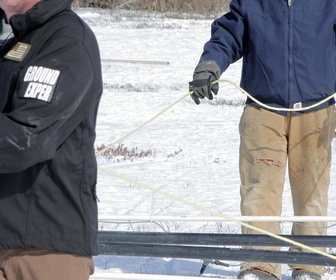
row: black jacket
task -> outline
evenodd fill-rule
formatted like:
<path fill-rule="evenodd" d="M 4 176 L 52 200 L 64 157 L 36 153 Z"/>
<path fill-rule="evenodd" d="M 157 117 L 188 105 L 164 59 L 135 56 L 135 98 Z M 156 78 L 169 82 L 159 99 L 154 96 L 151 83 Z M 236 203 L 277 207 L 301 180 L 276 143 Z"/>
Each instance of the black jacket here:
<path fill-rule="evenodd" d="M 96 118 L 98 105 L 102 91 L 102 82 L 99 49 L 94 34 L 88 27 L 71 9 L 71 0 L 42 0 L 24 14 L 11 16 L 10 22 L 15 36 L 1 45 L 0 50 L 0 176 L 0 249 L 13 248 L 37 248 L 83 255 L 94 255 L 98 253 L 97 244 L 97 208 L 96 189 L 97 167 L 94 148 Z"/>

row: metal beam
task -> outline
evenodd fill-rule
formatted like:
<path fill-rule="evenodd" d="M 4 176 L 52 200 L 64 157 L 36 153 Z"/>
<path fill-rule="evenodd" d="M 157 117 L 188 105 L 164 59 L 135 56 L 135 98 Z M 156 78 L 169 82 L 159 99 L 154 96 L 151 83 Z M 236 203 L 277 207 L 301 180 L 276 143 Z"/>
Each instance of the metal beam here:
<path fill-rule="evenodd" d="M 99 242 L 102 243 L 107 242 L 120 243 L 153 244 L 157 244 L 176 245 L 180 244 L 185 245 L 195 245 L 210 246 L 214 245 L 221 246 L 254 246 L 258 247 L 263 246 L 288 247 L 294 246 L 292 244 L 276 238 L 267 235 L 257 234 L 224 234 L 202 233 L 178 233 L 156 232 L 141 232 L 119 231 L 99 231 Z M 311 247 L 336 247 L 336 236 L 301 235 L 280 235 L 280 237 L 284 237 Z"/>
<path fill-rule="evenodd" d="M 224 217 L 208 216 L 161 216 L 157 215 L 153 216 L 149 215 L 99 215 L 99 222 L 114 222 L 114 223 L 122 221 L 152 222 L 155 221 L 166 221 L 205 222 L 209 222 L 228 221 Z M 243 222 L 253 222 L 257 221 L 270 222 L 321 222 L 336 222 L 336 216 L 231 216 L 232 219 Z"/>
<path fill-rule="evenodd" d="M 242 249 L 208 246 L 165 245 L 151 244 L 117 243 L 100 243 L 100 250 L 102 255 L 135 256 L 165 257 L 174 258 L 197 259 L 214 259 L 230 261 L 264 262 L 291 264 L 298 264 L 324 266 L 336 266 L 336 260 L 315 253 L 286 251 L 264 250 L 246 249 Z"/>
<path fill-rule="evenodd" d="M 168 61 L 164 61 L 148 60 L 138 60 L 132 59 L 134 60 L 128 59 L 102 59 L 100 60 L 104 63 L 122 63 L 139 64 L 143 64 L 160 65 L 169 65 L 169 63 Z"/>

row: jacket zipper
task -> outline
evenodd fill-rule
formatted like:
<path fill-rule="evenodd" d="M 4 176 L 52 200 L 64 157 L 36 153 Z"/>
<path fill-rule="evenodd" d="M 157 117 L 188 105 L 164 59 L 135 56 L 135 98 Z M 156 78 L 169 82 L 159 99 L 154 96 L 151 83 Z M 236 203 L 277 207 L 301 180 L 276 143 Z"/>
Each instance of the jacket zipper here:
<path fill-rule="evenodd" d="M 291 106 L 292 102 L 292 86 L 293 70 L 292 68 L 293 64 L 293 56 L 292 52 L 293 48 L 293 30 L 292 23 L 293 25 L 292 18 L 292 10 L 291 6 L 292 4 L 292 0 L 288 0 L 288 31 L 289 29 L 288 36 L 288 61 L 289 72 L 288 83 L 288 95 L 289 107 L 293 107 Z"/>

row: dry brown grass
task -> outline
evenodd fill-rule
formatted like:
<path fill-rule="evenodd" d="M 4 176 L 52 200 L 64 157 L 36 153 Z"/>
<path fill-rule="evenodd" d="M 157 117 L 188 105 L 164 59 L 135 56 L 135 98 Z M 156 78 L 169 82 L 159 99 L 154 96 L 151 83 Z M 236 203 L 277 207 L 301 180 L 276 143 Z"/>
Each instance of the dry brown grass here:
<path fill-rule="evenodd" d="M 149 150 L 140 150 L 136 147 L 137 148 L 131 148 L 126 147 L 122 144 L 119 144 L 118 147 L 111 147 L 106 149 L 106 146 L 104 145 L 97 147 L 97 151 L 99 152 L 105 149 L 105 150 L 102 154 L 102 156 L 106 158 L 107 160 L 111 160 L 115 162 L 118 162 L 128 160 L 132 161 L 139 158 L 144 158 L 148 157 L 153 156 L 155 155 L 155 151 Z"/>
<path fill-rule="evenodd" d="M 73 6 L 76 8 L 81 7 L 91 7 L 111 9 L 120 9 L 141 10 L 161 12 L 188 13 L 212 14 L 220 12 L 227 11 L 230 0 L 208 0 L 204 1 L 200 0 L 74 0 Z"/>

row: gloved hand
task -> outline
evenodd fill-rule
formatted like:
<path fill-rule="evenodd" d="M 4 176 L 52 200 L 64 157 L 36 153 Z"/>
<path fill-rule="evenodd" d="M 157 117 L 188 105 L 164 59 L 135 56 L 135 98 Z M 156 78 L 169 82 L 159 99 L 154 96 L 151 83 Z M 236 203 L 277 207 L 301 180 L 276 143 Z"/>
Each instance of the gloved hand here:
<path fill-rule="evenodd" d="M 204 61 L 199 63 L 196 67 L 193 76 L 193 81 L 189 83 L 189 90 L 192 91 L 191 97 L 197 105 L 201 103 L 199 99 L 206 97 L 211 100 L 214 98 L 212 93 L 217 94 L 219 89 L 218 83 L 212 84 L 212 82 L 218 80 L 221 74 L 221 70 L 216 62 L 212 60 L 207 60 L 209 61 Z"/>

